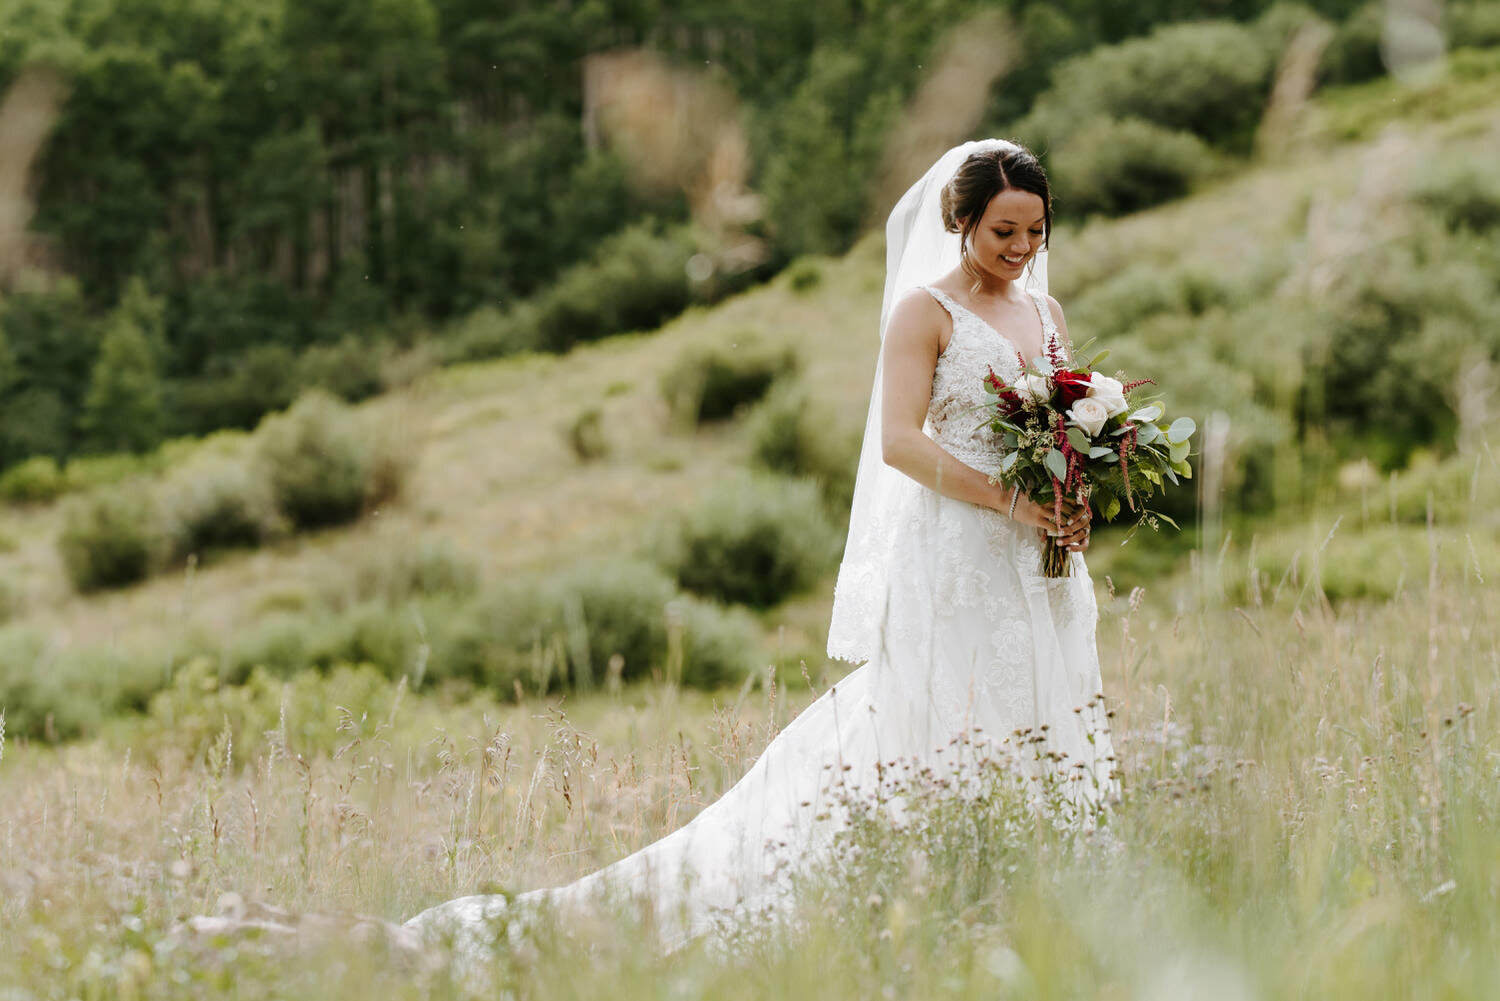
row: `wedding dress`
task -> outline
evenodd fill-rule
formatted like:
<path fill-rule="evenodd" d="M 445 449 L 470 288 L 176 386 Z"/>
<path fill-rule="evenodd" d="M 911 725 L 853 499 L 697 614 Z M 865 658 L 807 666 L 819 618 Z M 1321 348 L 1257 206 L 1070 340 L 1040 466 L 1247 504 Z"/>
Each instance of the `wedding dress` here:
<path fill-rule="evenodd" d="M 740 781 L 683 827 L 614 864 L 565 886 L 518 895 L 464 897 L 430 908 L 407 922 L 420 931 L 481 939 L 492 918 L 542 902 L 565 909 L 616 895 L 648 900 L 668 947 L 729 921 L 788 903 L 794 874 L 817 862 L 845 821 L 847 804 L 873 794 L 883 775 L 927 773 L 935 780 L 991 755 L 1019 767 L 1055 769 L 1079 798 L 1096 801 L 1110 793 L 1113 755 L 1098 696 L 1102 688 L 1095 646 L 1096 600 L 1082 555 L 1071 553 L 1071 575 L 1053 580 L 1042 576 L 1042 534 L 1000 512 L 945 497 L 900 474 L 872 473 L 862 465 L 850 540 L 837 586 L 829 654 L 862 664 L 816 700 L 780 732 Z M 924 432 L 955 457 L 981 471 L 995 472 L 1003 453 L 977 412 L 986 399 L 982 381 L 990 367 L 1011 382 L 1021 373 L 1017 351 L 1004 334 L 942 292 L 921 284 L 952 318 L 952 337 L 936 363 Z M 1042 290 L 1030 289 L 1050 348 L 1059 336 Z M 1026 741 L 1043 733 L 1049 757 L 1026 756 Z M 952 175 L 939 163 L 933 183 Z M 936 257 L 925 264 L 928 273 L 945 263 Z M 878 481 L 878 496 L 861 498 Z"/>

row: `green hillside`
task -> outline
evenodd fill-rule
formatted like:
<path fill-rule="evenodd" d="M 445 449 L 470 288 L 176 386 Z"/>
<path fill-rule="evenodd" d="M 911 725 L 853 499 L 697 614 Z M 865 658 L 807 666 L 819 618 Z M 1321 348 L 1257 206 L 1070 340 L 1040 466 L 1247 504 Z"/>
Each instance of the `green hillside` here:
<path fill-rule="evenodd" d="M 649 566 L 686 512 L 736 493 L 757 448 L 780 447 L 782 472 L 819 474 L 825 502 L 788 500 L 817 538 L 789 591 L 753 614 L 764 644 L 751 656 L 712 661 L 714 678 L 774 659 L 794 675 L 828 671 L 821 650 L 847 480 L 874 361 L 883 251 L 873 235 L 842 259 L 805 258 L 774 281 L 713 308 L 691 310 L 659 331 L 582 346 L 564 355 L 533 355 L 434 371 L 407 389 L 361 405 L 372 436 L 403 439 L 418 457 L 402 496 L 351 527 L 279 536 L 255 550 L 210 550 L 204 563 L 171 563 L 141 585 L 81 595 L 70 586 L 55 545 L 72 500 L 5 508 L 1 517 L 0 702 L 8 703 L 12 732 L 86 733 L 117 709 L 141 705 L 180 665 L 204 655 L 223 678 L 240 681 L 259 662 L 281 672 L 367 661 L 392 678 L 411 673 L 420 654 L 430 679 L 513 688 L 484 635 L 511 592 L 539 580 L 618 564 Z M 1251 560 L 1264 577 L 1297 576 L 1299 551 L 1319 544 L 1337 516 L 1347 513 L 1332 550 L 1369 571 L 1322 570 L 1334 597 L 1391 594 L 1419 537 L 1428 487 L 1436 489 L 1440 530 L 1474 513 L 1474 526 L 1492 526 L 1494 484 L 1472 460 L 1487 423 L 1461 377 L 1500 356 L 1499 189 L 1488 166 L 1500 136 L 1500 108 L 1490 99 L 1500 68 L 1493 53 L 1461 53 L 1420 102 L 1406 96 L 1383 126 L 1373 116 L 1393 95 L 1385 83 L 1334 96 L 1303 113 L 1296 153 L 1253 167 L 1165 208 L 1056 232 L 1051 280 L 1078 343 L 1094 338 L 1126 372 L 1157 376 L 1174 409 L 1207 423 L 1216 410 L 1228 419 L 1218 495 L 1206 510 L 1185 490 L 1170 509 L 1189 518 L 1184 536 L 1139 536 L 1122 549 L 1101 532 L 1090 565 L 1123 588 L 1149 582 L 1158 590 L 1201 540 L 1214 560 Z M 768 403 L 695 427 L 672 414 L 673 385 L 721 362 L 758 364 L 786 349 L 796 362 Z M 145 483 L 154 488 L 197 469 L 193 445 L 178 444 Z M 734 646 L 750 620 L 704 609 L 703 635 Z M 1490 531 L 1473 532 L 1452 558 L 1485 567 L 1496 554 Z M 248 451 L 250 438 L 222 434 L 196 450 L 229 457 Z M 625 667 L 627 677 L 662 669 L 649 645 Z M 471 666 L 449 672 L 441 656 L 461 646 Z M 68 694 L 76 683 L 96 693 L 84 706 Z M 566 682 L 566 654 L 558 647 L 555 687 Z M 1360 529 L 1382 526 L 1380 541 L 1361 542 Z M 573 444 L 581 425 L 593 444 Z"/>

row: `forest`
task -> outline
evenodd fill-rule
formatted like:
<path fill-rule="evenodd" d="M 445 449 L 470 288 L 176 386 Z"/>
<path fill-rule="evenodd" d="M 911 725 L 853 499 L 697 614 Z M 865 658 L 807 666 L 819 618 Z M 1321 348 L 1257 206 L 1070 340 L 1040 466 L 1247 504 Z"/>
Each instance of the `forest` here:
<path fill-rule="evenodd" d="M 891 187 L 877 166 L 906 103 L 953 26 L 979 16 L 997 40 L 979 53 L 979 77 L 1004 84 L 973 87 L 974 128 L 1036 141 L 1060 174 L 1062 216 L 1125 213 L 1182 193 L 1249 149 L 1283 44 L 1299 23 L 1320 16 L 1333 25 L 1315 73 L 1320 86 L 1381 76 L 1379 9 L 1342 0 L 1272 7 L 1261 0 L 1124 4 L 881 0 L 850 2 L 579 3 L 398 0 L 353 4 L 272 0 L 13 0 L 0 13 L 0 87 L 24 78 L 49 124 L 15 193 L 27 210 L 0 272 L 0 470 L 40 456 L 62 466 L 78 456 L 148 452 L 170 438 L 252 426 L 314 386 L 353 401 L 407 382 L 430 365 L 568 345 L 654 324 L 768 277 L 798 255 L 847 250 Z M 641 147 L 616 98 L 633 83 L 682 98 L 656 121 L 655 147 Z M 1499 30 L 1489 6 L 1474 2 L 1447 10 L 1452 45 L 1484 44 Z M 1149 167 L 1126 191 L 1109 187 L 1104 149 Z M 683 137 L 719 120 L 735 123 L 736 140 L 717 147 Z M 708 186 L 743 195 L 730 209 L 702 192 Z M 619 53 L 652 53 L 649 69 Z M 1164 81 L 1182 97 L 1156 102 Z"/>

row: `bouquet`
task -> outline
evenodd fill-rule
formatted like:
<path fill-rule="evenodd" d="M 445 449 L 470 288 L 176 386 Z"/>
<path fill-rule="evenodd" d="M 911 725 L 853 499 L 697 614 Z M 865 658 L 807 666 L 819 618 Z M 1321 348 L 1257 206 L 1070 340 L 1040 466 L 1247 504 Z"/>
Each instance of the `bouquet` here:
<path fill-rule="evenodd" d="M 1051 358 L 1051 372 L 1023 364 L 1021 377 L 1009 385 L 991 369 L 983 382 L 992 402 L 986 405 L 988 426 L 1003 438 L 1005 455 L 992 481 L 1024 490 L 1035 502 L 1053 505 L 1059 518 L 1065 496 L 1081 504 L 1093 503 L 1107 522 L 1113 520 L 1124 507 L 1138 514 L 1136 526 L 1146 522 L 1156 529 L 1160 520 L 1178 528 L 1173 519 L 1145 507 L 1145 502 L 1169 482 L 1175 485 L 1192 474 L 1188 458 L 1195 422 L 1185 415 L 1164 426 L 1165 407 L 1158 397 L 1140 392 L 1154 380 L 1124 381 L 1093 370 L 1108 353 L 1104 352 L 1079 367 L 1062 367 L 1060 356 Z M 1050 535 L 1044 542 L 1044 574 L 1055 578 L 1069 575 L 1068 552 Z"/>

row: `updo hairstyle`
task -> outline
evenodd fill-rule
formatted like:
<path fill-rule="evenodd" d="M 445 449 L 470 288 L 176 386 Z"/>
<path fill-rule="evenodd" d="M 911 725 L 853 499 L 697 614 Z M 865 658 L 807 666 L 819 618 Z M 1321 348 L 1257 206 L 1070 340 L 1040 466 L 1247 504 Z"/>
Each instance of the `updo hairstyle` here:
<path fill-rule="evenodd" d="M 1014 189 L 1036 194 L 1044 204 L 1044 244 L 1050 237 L 1052 214 L 1049 182 L 1035 154 L 1017 145 L 985 150 L 969 155 L 941 192 L 941 210 L 945 230 L 961 235 L 960 254 L 962 269 L 977 283 L 982 279 L 979 270 L 972 262 L 968 253 L 971 238 L 992 198 L 1003 191 Z"/>

